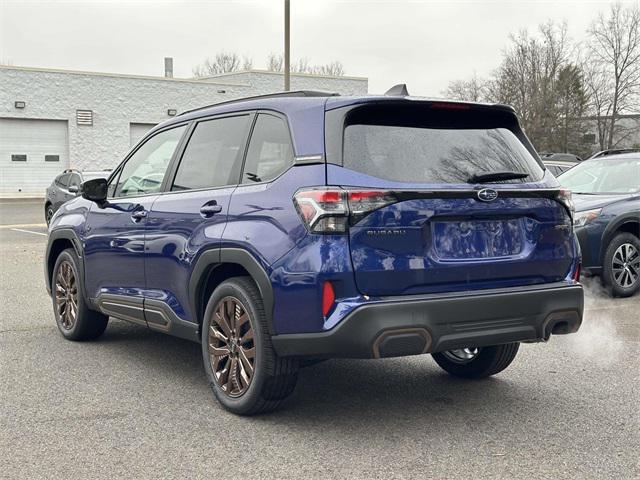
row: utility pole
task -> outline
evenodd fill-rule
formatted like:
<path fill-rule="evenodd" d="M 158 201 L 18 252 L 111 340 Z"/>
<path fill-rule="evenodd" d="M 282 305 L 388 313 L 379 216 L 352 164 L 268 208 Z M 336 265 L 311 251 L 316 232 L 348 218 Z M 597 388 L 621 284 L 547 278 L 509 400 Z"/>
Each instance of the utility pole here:
<path fill-rule="evenodd" d="M 284 18 L 284 90 L 289 92 L 290 88 L 290 0 L 284 0 L 285 7 Z"/>

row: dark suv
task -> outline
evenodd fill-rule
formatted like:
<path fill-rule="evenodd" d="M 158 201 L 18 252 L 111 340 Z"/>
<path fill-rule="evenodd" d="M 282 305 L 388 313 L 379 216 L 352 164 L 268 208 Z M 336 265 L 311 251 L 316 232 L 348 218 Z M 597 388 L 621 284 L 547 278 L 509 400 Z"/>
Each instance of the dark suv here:
<path fill-rule="evenodd" d="M 553 334 L 575 333 L 581 323 L 583 308 L 579 249 L 572 227 L 572 205 L 568 194 L 545 169 L 509 106 L 443 102 L 395 96 L 342 97 L 312 92 L 296 92 L 234 101 L 184 113 L 153 129 L 108 177 L 83 183 L 82 196 L 63 205 L 52 219 L 46 256 L 46 285 L 53 294 L 54 315 L 61 333 L 70 340 L 93 339 L 103 334 L 110 316 L 201 343 L 205 369 L 215 396 L 228 410 L 245 415 L 273 409 L 294 390 L 298 368 L 312 360 L 334 357 L 375 358 L 431 353 L 441 368 L 454 375 L 476 379 L 499 373 L 513 361 L 521 342 L 545 341 Z"/>

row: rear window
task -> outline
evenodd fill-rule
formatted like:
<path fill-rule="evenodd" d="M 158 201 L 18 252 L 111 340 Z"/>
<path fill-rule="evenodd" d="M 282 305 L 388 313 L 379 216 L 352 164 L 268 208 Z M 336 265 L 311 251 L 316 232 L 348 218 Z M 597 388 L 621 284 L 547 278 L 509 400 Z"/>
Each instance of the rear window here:
<path fill-rule="evenodd" d="M 445 112 L 439 122 L 437 113 L 423 109 L 421 115 L 416 114 L 415 109 L 406 114 L 406 121 L 397 115 L 402 112 L 394 111 L 386 118 L 379 110 L 372 116 L 358 115 L 345 125 L 343 141 L 343 165 L 347 168 L 390 181 L 410 183 L 467 183 L 471 176 L 480 174 L 509 171 L 529 173 L 526 179 L 506 180 L 498 183 L 530 182 L 540 180 L 543 174 L 543 169 L 518 137 L 512 126 L 502 126 L 487 114 L 483 117 L 474 112 Z"/>

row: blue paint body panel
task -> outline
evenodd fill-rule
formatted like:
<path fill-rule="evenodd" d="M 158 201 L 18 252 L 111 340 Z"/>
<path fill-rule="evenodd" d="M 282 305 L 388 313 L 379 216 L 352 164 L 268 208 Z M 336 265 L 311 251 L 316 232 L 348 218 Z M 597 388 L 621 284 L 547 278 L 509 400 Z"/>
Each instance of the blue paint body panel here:
<path fill-rule="evenodd" d="M 308 232 L 293 202 L 294 194 L 302 188 L 329 186 L 374 188 L 392 190 L 469 190 L 469 184 L 446 185 L 391 182 L 328 163 L 293 166 L 271 182 L 178 192 L 162 191 L 156 195 L 114 200 L 101 207 L 79 197 L 64 205 L 54 217 L 50 229 L 71 228 L 84 248 L 86 292 L 92 300 L 105 293 L 159 300 L 167 304 L 178 318 L 196 325 L 200 320 L 191 302 L 189 287 L 197 260 L 207 251 L 230 247 L 248 252 L 269 279 L 273 293 L 272 327 L 275 334 L 322 332 L 336 327 L 348 313 L 369 302 L 379 302 L 392 296 L 485 289 L 559 282 L 570 283 L 580 257 L 573 230 L 563 227 L 571 220 L 566 210 L 555 200 L 540 198 L 499 198 L 490 204 L 469 198 L 434 198 L 399 201 L 369 213 L 343 234 L 320 235 Z M 149 135 L 168 126 L 228 112 L 272 110 L 285 116 L 289 124 L 295 156 L 325 156 L 325 110 L 359 103 L 388 101 L 386 97 L 311 98 L 259 99 L 221 105 L 181 115 L 155 128 Z M 489 185 L 498 190 L 558 188 L 557 180 L 547 172 L 538 183 Z M 326 280 L 334 286 L 336 302 L 325 317 L 322 313 L 322 286 Z M 207 219 L 200 214 L 200 207 L 213 199 L 222 207 L 222 211 Z M 142 221 L 132 221 L 131 212 L 143 208 L 150 214 Z"/>

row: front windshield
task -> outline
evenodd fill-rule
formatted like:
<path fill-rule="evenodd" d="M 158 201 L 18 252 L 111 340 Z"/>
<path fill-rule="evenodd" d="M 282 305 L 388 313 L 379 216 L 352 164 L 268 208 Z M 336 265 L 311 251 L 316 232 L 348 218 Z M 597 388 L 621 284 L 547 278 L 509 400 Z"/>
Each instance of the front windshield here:
<path fill-rule="evenodd" d="M 574 193 L 579 194 L 624 194 L 640 192 L 640 157 L 620 159 L 614 159 L 606 158 L 589 160 L 574 167 L 558 177 L 559 182 Z"/>

